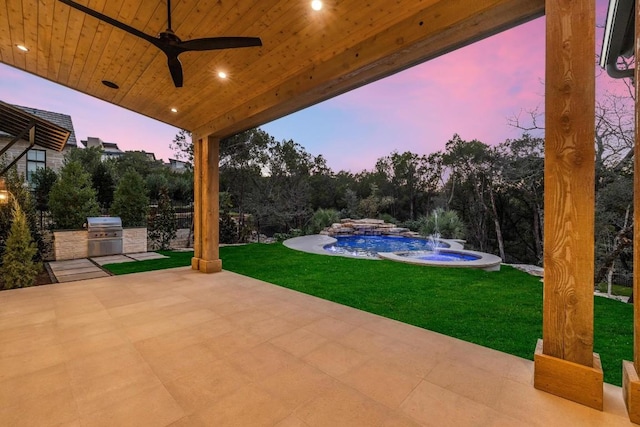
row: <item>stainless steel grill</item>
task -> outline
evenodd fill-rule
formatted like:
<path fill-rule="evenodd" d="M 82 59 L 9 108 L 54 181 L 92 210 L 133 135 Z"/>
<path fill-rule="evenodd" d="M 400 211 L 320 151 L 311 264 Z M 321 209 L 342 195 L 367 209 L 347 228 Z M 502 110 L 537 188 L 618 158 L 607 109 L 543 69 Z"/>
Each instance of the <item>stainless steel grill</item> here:
<path fill-rule="evenodd" d="M 88 244 L 88 256 L 90 257 L 120 254 L 123 252 L 123 231 L 121 218 L 117 217 L 89 217 L 87 220 Z"/>

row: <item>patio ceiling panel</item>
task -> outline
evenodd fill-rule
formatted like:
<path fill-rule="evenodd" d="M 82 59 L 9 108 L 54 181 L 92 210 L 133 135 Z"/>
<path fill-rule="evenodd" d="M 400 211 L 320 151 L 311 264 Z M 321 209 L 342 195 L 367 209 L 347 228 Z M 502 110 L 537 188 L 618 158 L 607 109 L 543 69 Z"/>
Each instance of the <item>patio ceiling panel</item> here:
<path fill-rule="evenodd" d="M 365 84 L 543 14 L 544 0 L 368 0 L 326 1 L 323 11 L 313 12 L 307 0 L 218 1 L 204 0 L 173 0 L 172 20 L 174 30 L 183 40 L 217 36 L 256 36 L 262 39 L 264 47 L 188 53 L 181 55 L 185 78 L 184 88 L 173 87 L 164 54 L 148 43 L 55 0 L 6 0 L 0 10 L 0 61 L 9 65 L 181 128 L 223 136 L 266 122 Z M 82 4 L 154 36 L 166 28 L 166 2 L 133 0 L 78 0 Z M 118 90 L 103 86 L 102 80 L 112 81 L 120 86 Z M 230 74 L 227 80 L 218 79 L 216 73 L 220 69 Z M 20 43 L 32 50 L 25 54 L 15 48 Z M 173 106 L 179 110 L 176 115 L 170 111 Z"/>

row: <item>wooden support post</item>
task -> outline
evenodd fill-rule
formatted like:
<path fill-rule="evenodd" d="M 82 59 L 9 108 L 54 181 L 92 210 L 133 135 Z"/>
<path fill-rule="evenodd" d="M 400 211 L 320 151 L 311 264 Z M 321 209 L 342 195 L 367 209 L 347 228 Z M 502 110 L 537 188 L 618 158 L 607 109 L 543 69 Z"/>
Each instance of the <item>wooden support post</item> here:
<path fill-rule="evenodd" d="M 634 74 L 635 84 L 635 129 L 634 162 L 634 202 L 633 259 L 634 263 L 633 290 L 634 299 L 639 301 L 640 291 L 640 131 L 640 106 L 639 102 L 640 88 L 640 45 L 637 41 L 640 36 L 640 2 L 636 1 L 635 18 L 635 70 Z M 634 300 L 634 363 L 623 361 L 623 394 L 630 420 L 635 423 L 640 424 L 640 380 L 638 374 L 640 370 L 640 302 Z"/>
<path fill-rule="evenodd" d="M 546 0 L 546 106 L 545 174 L 544 269 L 543 340 L 535 354 L 534 387 L 597 409 L 602 409 L 603 377 L 598 356 L 593 353 L 593 310 L 595 178 L 594 144 L 595 90 L 595 73 L 593 59 L 595 48 L 595 0 Z"/>
<path fill-rule="evenodd" d="M 200 209 L 202 204 L 201 183 L 202 160 L 201 147 L 203 142 L 201 138 L 194 134 L 192 134 L 192 141 L 194 153 L 194 210 L 193 214 L 194 234 L 194 256 L 191 263 L 193 270 L 199 270 L 199 261 L 202 255 L 202 250 L 201 237 L 202 229 Z"/>
<path fill-rule="evenodd" d="M 194 255 L 191 268 L 206 273 L 220 272 L 222 268 L 222 263 L 219 256 L 219 139 L 210 136 L 206 137 L 194 137 L 194 215 Z"/>

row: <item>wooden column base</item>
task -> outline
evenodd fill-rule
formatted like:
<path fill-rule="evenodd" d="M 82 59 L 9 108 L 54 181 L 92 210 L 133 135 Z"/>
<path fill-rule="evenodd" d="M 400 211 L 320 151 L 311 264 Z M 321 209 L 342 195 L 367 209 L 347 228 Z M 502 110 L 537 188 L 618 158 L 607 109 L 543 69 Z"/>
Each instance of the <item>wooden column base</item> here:
<path fill-rule="evenodd" d="M 640 378 L 639 378 L 633 363 L 628 361 L 623 361 L 623 396 L 628 412 L 629 418 L 633 423 L 640 424 Z"/>
<path fill-rule="evenodd" d="M 213 273 L 222 271 L 222 260 L 218 259 L 219 260 L 213 260 L 209 261 L 199 258 L 193 257 L 191 261 L 191 268 L 194 270 L 200 271 L 204 273 Z"/>
<path fill-rule="evenodd" d="M 214 273 L 222 271 L 222 260 L 219 259 L 210 261 L 201 259 L 199 261 L 199 271 L 205 273 L 209 274 L 210 273 Z"/>
<path fill-rule="evenodd" d="M 534 357 L 534 387 L 538 389 L 599 410 L 603 410 L 603 374 L 599 354 L 593 353 L 593 368 L 543 354 L 543 340 L 538 340 Z"/>

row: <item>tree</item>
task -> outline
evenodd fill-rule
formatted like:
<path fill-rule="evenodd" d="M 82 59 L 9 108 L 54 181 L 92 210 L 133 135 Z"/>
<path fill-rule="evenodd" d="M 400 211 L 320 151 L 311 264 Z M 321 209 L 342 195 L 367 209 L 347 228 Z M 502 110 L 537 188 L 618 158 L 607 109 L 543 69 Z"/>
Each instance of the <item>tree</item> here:
<path fill-rule="evenodd" d="M 193 144 L 190 132 L 186 130 L 182 129 L 178 132 L 170 144 L 170 148 L 175 152 L 176 159 L 186 162 L 191 168 L 193 165 L 194 155 Z"/>
<path fill-rule="evenodd" d="M 75 162 L 79 163 L 88 174 L 93 175 L 94 171 L 102 162 L 102 147 L 91 147 L 83 149 L 74 147 L 65 154 L 65 164 Z"/>
<path fill-rule="evenodd" d="M 143 178 L 134 170 L 129 169 L 124 175 L 118 184 L 114 195 L 114 199 L 110 213 L 114 216 L 118 216 L 122 219 L 123 226 L 130 227 L 146 226 L 147 215 L 149 206 L 149 200 Z"/>
<path fill-rule="evenodd" d="M 149 228 L 149 237 L 156 246 L 161 250 L 169 250 L 171 246 L 171 241 L 176 237 L 177 227 L 175 214 L 175 210 L 172 205 L 166 186 L 160 189 L 157 209 Z"/>
<path fill-rule="evenodd" d="M 27 218 L 16 199 L 14 200 L 13 207 L 13 220 L 2 259 L 2 266 L 0 269 L 0 276 L 4 284 L 5 289 L 28 287 L 33 285 L 37 276 L 42 268 L 41 263 L 35 261 L 38 250 L 36 245 L 32 237 L 27 222 Z"/>
<path fill-rule="evenodd" d="M 131 169 L 135 171 L 144 179 L 151 174 L 155 172 L 165 170 L 162 162 L 157 160 L 153 160 L 145 151 L 128 151 L 111 161 L 117 177 L 122 177 Z"/>
<path fill-rule="evenodd" d="M 53 186 L 51 190 L 49 202 L 52 216 L 57 229 L 76 229 L 81 228 L 86 221 L 86 217 L 91 217 L 99 214 L 99 208 L 96 199 L 96 194 L 91 184 L 90 176 L 83 168 L 80 163 L 74 161 L 68 163 L 61 169 L 59 178 Z"/>
<path fill-rule="evenodd" d="M 184 172 L 180 174 L 172 174 L 169 183 L 169 189 L 170 197 L 173 201 L 187 204 L 193 200 L 193 172 Z"/>
<path fill-rule="evenodd" d="M 359 218 L 359 212 L 358 214 L 360 201 L 357 194 L 353 189 L 347 188 L 344 194 L 344 201 L 345 207 L 343 212 L 345 217 L 355 219 Z"/>
<path fill-rule="evenodd" d="M 35 199 L 35 208 L 41 212 L 49 210 L 49 196 L 52 188 L 58 178 L 57 174 L 51 168 L 39 168 L 32 174 L 32 179 L 33 191 Z"/>
<path fill-rule="evenodd" d="M 36 243 L 38 250 L 38 257 L 40 260 L 49 248 L 49 244 L 43 237 L 38 228 L 38 218 L 36 213 L 35 202 L 23 175 L 18 174 L 16 167 L 14 165 L 4 176 L 7 188 L 13 199 L 17 201 L 26 216 L 28 225 L 33 239 Z M 2 254 L 13 219 L 13 213 L 11 204 L 0 205 L 0 254 Z M 3 168 L 3 160 L 0 158 L 0 168 Z"/>
<path fill-rule="evenodd" d="M 245 214 L 248 196 L 254 186 L 261 177 L 268 158 L 267 148 L 274 140 L 269 134 L 259 129 L 251 129 L 220 141 L 220 188 L 231 195 L 238 214 L 238 220 L 240 228 L 245 227 Z"/>
<path fill-rule="evenodd" d="M 99 204 L 103 210 L 108 211 L 113 201 L 115 186 L 115 182 L 111 168 L 109 167 L 107 163 L 102 162 L 96 166 L 92 174 L 92 183 L 93 187 L 96 191 L 96 197 Z"/>
<path fill-rule="evenodd" d="M 150 199 L 155 201 L 159 201 L 163 189 L 168 193 L 169 182 L 166 176 L 158 172 L 154 172 L 146 177 L 145 181 L 148 192 Z"/>
<path fill-rule="evenodd" d="M 477 140 L 467 141 L 462 140 L 456 133 L 446 144 L 446 148 L 443 158 L 443 164 L 450 169 L 449 187 L 450 195 L 446 206 L 450 209 L 454 209 L 463 215 L 463 220 L 467 223 L 472 241 L 482 251 L 489 250 L 490 219 L 492 221 L 501 258 L 505 260 L 504 245 L 501 225 L 495 200 L 496 187 L 500 178 L 495 172 L 495 159 L 494 152 L 485 144 Z"/>

